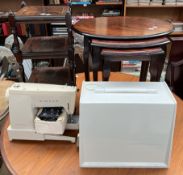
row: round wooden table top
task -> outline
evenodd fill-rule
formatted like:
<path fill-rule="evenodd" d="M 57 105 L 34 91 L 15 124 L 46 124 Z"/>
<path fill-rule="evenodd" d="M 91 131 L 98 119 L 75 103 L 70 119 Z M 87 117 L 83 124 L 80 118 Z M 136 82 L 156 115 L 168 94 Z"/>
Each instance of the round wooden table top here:
<path fill-rule="evenodd" d="M 80 33 L 86 36 L 98 38 L 109 39 L 141 39 L 157 37 L 169 34 L 173 31 L 173 26 L 170 22 L 162 20 L 144 17 L 132 17 L 124 16 L 126 17 L 119 16 L 117 17 L 99 17 L 91 19 L 85 19 L 81 20 L 74 25 L 73 28 L 76 32 Z"/>
<path fill-rule="evenodd" d="M 10 142 L 8 139 L 7 130 L 8 124 L 9 126 L 9 121 L 7 120 L 2 131 L 1 139 L 1 150 L 3 158 L 8 168 L 12 174 L 23 175 L 85 175 L 83 174 L 90 175 L 129 175 L 179 175 L 183 174 L 183 138 L 182 140 L 183 132 L 183 120 L 182 116 L 183 112 L 183 101 L 176 97 L 177 103 L 177 115 L 174 135 L 173 148 L 171 159 L 171 163 L 169 169 L 157 169 L 117 168 L 79 168 L 79 151 L 75 144 L 69 142 L 57 141 L 45 141 L 41 142 L 37 141 L 14 141 Z M 128 75 L 116 73 L 112 73 L 110 78 L 115 81 L 138 81 L 138 78 Z M 84 74 L 79 74 L 77 79 L 78 87 L 81 88 L 81 83 L 84 78 Z"/>
<path fill-rule="evenodd" d="M 11 86 L 11 85 L 15 82 L 6 80 L 1 80 L 0 83 L 0 119 L 1 117 L 4 113 L 5 111 L 8 107 L 8 102 L 5 95 L 7 88 Z"/>

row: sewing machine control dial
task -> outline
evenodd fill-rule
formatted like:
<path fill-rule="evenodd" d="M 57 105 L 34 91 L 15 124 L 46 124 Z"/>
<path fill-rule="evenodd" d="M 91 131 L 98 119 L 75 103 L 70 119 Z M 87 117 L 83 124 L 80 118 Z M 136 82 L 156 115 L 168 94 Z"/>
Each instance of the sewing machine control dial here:
<path fill-rule="evenodd" d="M 12 87 L 17 88 L 21 87 L 20 86 L 19 84 L 16 84 Z"/>

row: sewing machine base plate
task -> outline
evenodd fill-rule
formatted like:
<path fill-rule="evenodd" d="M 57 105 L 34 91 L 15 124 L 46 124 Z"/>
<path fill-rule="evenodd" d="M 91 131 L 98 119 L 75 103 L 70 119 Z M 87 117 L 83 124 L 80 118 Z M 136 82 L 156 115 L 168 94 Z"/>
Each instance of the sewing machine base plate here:
<path fill-rule="evenodd" d="M 35 130 L 21 129 L 12 129 L 10 125 L 7 130 L 8 130 L 8 134 L 9 138 L 10 141 L 15 140 L 35 140 L 39 141 L 50 140 L 56 140 L 69 141 L 73 143 L 75 143 L 76 140 L 75 137 L 73 137 L 62 135 L 56 135 L 42 134 L 36 133 Z"/>

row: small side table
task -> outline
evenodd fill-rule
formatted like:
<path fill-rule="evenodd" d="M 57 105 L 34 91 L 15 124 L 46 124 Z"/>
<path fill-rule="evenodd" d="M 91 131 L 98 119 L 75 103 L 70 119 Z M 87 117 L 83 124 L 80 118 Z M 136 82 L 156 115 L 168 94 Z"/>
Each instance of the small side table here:
<path fill-rule="evenodd" d="M 150 18 L 144 17 L 132 17 L 124 16 L 126 17 L 119 16 L 117 17 L 98 17 L 93 19 L 81 20 L 74 25 L 73 28 L 75 31 L 83 35 L 84 35 L 84 51 L 83 55 L 85 68 L 85 78 L 88 82 L 89 78 L 89 71 L 88 67 L 89 61 L 88 62 L 89 54 L 91 49 L 92 39 L 104 40 L 107 43 L 113 41 L 141 41 L 149 39 L 158 38 L 163 36 L 167 37 L 167 35 L 173 31 L 173 25 L 169 22 L 157 19 Z M 101 49 L 107 47 L 105 46 L 102 47 L 96 44 L 95 49 L 99 51 L 94 54 L 93 61 L 94 67 L 97 62 L 100 58 L 100 53 Z M 159 64 L 159 74 L 161 74 L 164 64 L 165 56 L 163 56 L 160 61 L 160 63 L 154 64 L 155 66 L 150 66 L 150 72 L 154 73 L 154 69 L 156 70 L 156 65 Z M 156 46 L 156 47 L 160 46 L 166 54 L 166 45 L 154 43 L 154 45 L 151 45 L 149 48 Z M 133 48 L 129 47 L 124 48 L 126 49 L 137 49 L 140 47 L 135 46 Z M 119 47 L 114 46 L 113 49 L 117 49 Z M 145 46 L 140 48 L 142 49 L 147 47 Z"/>

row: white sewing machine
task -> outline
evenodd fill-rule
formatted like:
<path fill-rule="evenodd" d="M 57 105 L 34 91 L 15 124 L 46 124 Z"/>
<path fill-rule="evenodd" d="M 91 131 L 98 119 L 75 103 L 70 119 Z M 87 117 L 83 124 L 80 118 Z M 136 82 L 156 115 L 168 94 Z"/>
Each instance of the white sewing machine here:
<path fill-rule="evenodd" d="M 76 91 L 76 87 L 72 86 L 58 85 L 40 84 L 26 83 L 15 83 L 10 87 L 8 91 L 9 97 L 9 103 L 10 125 L 8 128 L 8 132 L 9 140 L 19 139 L 24 140 L 64 140 L 68 141 L 75 142 L 75 137 L 72 137 L 63 135 L 65 129 L 78 129 L 78 118 L 73 119 L 71 123 L 68 123 L 69 119 L 74 112 L 75 106 Z M 40 110 L 46 107 L 63 107 L 62 112 L 56 121 L 48 121 L 42 120 L 37 116 Z"/>

